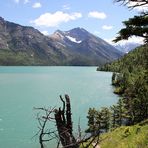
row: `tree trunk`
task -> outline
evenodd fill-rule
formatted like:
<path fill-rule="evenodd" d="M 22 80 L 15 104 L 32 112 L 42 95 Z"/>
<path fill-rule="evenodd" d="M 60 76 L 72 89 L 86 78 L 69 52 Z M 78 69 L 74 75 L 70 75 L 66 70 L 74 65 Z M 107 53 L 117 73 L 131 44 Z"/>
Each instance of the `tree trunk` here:
<path fill-rule="evenodd" d="M 72 127 L 71 110 L 70 99 L 68 95 L 65 95 L 65 101 L 64 101 L 62 97 L 60 95 L 60 98 L 63 103 L 63 109 L 59 108 L 58 110 L 55 110 L 55 116 L 56 124 L 57 128 L 61 143 L 64 148 L 79 148 L 79 145 L 77 143 L 75 138 L 72 133 Z M 65 102 L 66 100 L 66 116 L 65 113 Z"/>

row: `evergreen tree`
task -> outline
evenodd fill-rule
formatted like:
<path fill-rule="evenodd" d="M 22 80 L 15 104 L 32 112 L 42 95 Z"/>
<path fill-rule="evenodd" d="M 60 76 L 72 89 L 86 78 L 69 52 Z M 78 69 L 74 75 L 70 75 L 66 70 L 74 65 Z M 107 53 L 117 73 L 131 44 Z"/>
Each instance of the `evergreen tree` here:
<path fill-rule="evenodd" d="M 88 133 L 92 133 L 90 134 L 94 135 L 97 129 L 96 128 L 96 112 L 95 108 L 89 108 L 88 114 L 87 119 L 88 117 L 88 129 L 84 132 Z"/>
<path fill-rule="evenodd" d="M 101 121 L 100 119 L 101 123 L 100 130 L 102 129 L 102 131 L 107 132 L 109 130 L 110 124 L 110 111 L 107 107 L 103 107 L 100 112 L 101 116 L 100 115 L 101 119 Z"/>
<path fill-rule="evenodd" d="M 130 8 L 131 9 L 136 7 L 143 6 L 147 5 L 148 4 L 148 0 L 114 0 L 114 2 L 119 2 L 123 5 L 127 5 L 129 9 Z"/>
<path fill-rule="evenodd" d="M 125 112 L 123 100 L 120 98 L 117 103 L 117 104 L 110 107 L 111 111 L 111 128 L 115 128 L 120 126 L 126 123 L 124 123 L 125 121 Z"/>
<path fill-rule="evenodd" d="M 136 36 L 143 37 L 145 40 L 144 39 L 145 43 L 148 43 L 148 26 L 147 28 L 148 22 L 148 14 L 144 14 L 146 13 L 139 15 L 141 16 L 136 16 L 132 18 L 131 17 L 128 21 L 124 21 L 123 23 L 125 26 L 125 28 L 121 29 L 118 34 L 119 34 L 114 41 L 115 42 L 117 42 L 124 39 L 128 39 L 130 37 L 134 35 Z"/>
<path fill-rule="evenodd" d="M 110 127 L 114 129 L 114 128 L 118 127 L 117 120 L 119 116 L 118 113 L 117 107 L 118 106 L 114 105 L 110 107 L 111 111 L 111 126 Z"/>
<path fill-rule="evenodd" d="M 138 16 L 134 16 L 134 17 L 129 19 L 129 20 L 123 22 L 123 23 L 125 26 L 125 28 L 121 29 L 118 34 L 119 34 L 114 41 L 115 42 L 117 42 L 124 39 L 128 39 L 130 37 L 134 35 L 137 36 L 143 37 L 146 44 L 148 44 L 148 26 L 147 28 L 148 22 L 148 10 L 144 12 L 143 12 Z M 148 0 L 114 0 L 114 2 L 119 2 L 123 5 L 127 5 L 129 9 L 130 8 L 134 8 L 137 7 L 142 6 L 146 8 L 148 8 Z"/>

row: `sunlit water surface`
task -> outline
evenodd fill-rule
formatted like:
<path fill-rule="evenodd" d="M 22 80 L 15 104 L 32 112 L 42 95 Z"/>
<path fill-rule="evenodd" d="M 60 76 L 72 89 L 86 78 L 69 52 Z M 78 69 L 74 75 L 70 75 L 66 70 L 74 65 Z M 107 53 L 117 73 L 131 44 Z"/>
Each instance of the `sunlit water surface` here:
<path fill-rule="evenodd" d="M 80 123 L 83 130 L 87 127 L 87 119 L 86 117 L 89 107 L 94 107 L 98 109 L 103 106 L 109 106 L 113 104 L 117 101 L 117 96 L 113 94 L 113 89 L 111 85 L 111 79 L 112 73 L 108 72 L 97 72 L 95 67 L 0 67 L 0 148 L 39 148 L 38 137 L 32 138 L 38 130 L 37 128 L 38 124 L 35 118 L 36 112 L 32 107 L 52 107 L 56 106 L 59 107 L 61 102 L 60 103 L 59 95 L 69 94 L 71 98 L 73 124 L 76 130 L 80 117 Z M 51 143 L 47 145 L 50 148 L 55 148 L 55 144 Z"/>

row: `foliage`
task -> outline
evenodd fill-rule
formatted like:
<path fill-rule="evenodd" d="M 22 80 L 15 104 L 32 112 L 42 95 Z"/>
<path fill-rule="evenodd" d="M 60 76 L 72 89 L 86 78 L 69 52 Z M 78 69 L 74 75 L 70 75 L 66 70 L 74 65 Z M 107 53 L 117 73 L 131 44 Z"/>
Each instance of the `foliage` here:
<path fill-rule="evenodd" d="M 122 121 L 129 125 L 135 124 L 148 118 L 148 46 L 146 45 L 139 48 L 138 48 L 126 55 L 121 59 L 114 62 L 110 64 L 105 65 L 101 68 L 98 70 L 115 71 L 119 73 L 113 73 L 112 79 L 112 83 L 115 87 L 115 91 L 114 92 L 121 95 L 122 97 L 123 108 L 124 112 L 124 116 L 122 117 Z"/>
<path fill-rule="evenodd" d="M 148 120 L 144 120 L 146 121 L 141 122 L 138 124 L 131 126 L 122 126 L 112 130 L 106 133 L 101 133 L 103 134 L 99 135 L 99 146 L 102 148 L 147 148 L 148 146 L 147 135 L 148 137 Z M 88 141 L 84 143 L 84 146 L 88 144 L 86 143 L 90 142 Z M 93 144 L 92 146 L 91 144 L 89 148 L 94 148 Z M 81 148 L 81 146 L 79 147 Z"/>
<path fill-rule="evenodd" d="M 123 55 L 123 58 L 117 60 L 111 63 L 108 63 L 101 67 L 96 70 L 105 71 L 109 71 L 122 73 L 124 72 L 129 73 L 127 72 L 131 73 L 135 73 L 143 69 L 147 69 L 148 63 L 148 45 L 143 46 L 139 47 L 125 55 L 124 57 Z"/>
<path fill-rule="evenodd" d="M 96 125 L 96 116 L 97 110 L 96 112 L 95 108 L 89 108 L 88 114 L 87 119 L 88 117 L 88 125 L 89 127 L 86 131 L 86 133 L 91 133 L 93 135 L 96 130 L 97 130 Z"/>
<path fill-rule="evenodd" d="M 147 28 L 148 22 L 148 11 L 142 11 L 140 15 L 136 16 L 133 16 L 135 17 L 129 19 L 129 20 L 123 22 L 123 23 L 125 26 L 125 28 L 121 29 L 118 34 L 120 35 L 118 36 L 117 36 L 115 40 L 112 41 L 117 42 L 124 39 L 128 39 L 129 37 L 134 36 L 132 35 L 143 37 L 144 39 L 144 41 L 147 45 L 148 43 L 148 26 Z M 141 6 L 147 8 L 148 6 L 148 0 L 114 0 L 115 2 L 119 2 L 123 5 L 127 5 L 129 9 L 130 8 L 133 9 L 133 8 Z"/>
<path fill-rule="evenodd" d="M 106 107 L 102 107 L 100 111 L 99 109 L 98 111 L 94 108 L 89 108 L 88 114 L 87 119 L 88 117 L 88 127 L 89 127 L 86 131 L 86 133 L 91 133 L 93 135 L 98 134 L 98 135 L 103 132 L 107 132 L 109 130 L 110 124 L 110 110 Z"/>
<path fill-rule="evenodd" d="M 128 39 L 130 37 L 134 35 L 136 36 L 143 37 L 145 40 L 144 39 L 145 43 L 148 43 L 148 26 L 147 28 L 148 20 L 148 14 L 144 14 L 146 13 L 142 14 L 139 16 L 134 16 L 134 17 L 129 19 L 128 21 L 124 21 L 123 23 L 125 27 L 126 28 L 121 29 L 118 34 L 119 34 L 114 41 L 115 42 L 117 42 L 124 39 Z"/>
<path fill-rule="evenodd" d="M 100 147 L 103 148 L 135 148 L 137 147 L 142 148 L 147 148 L 148 146 L 147 135 L 148 137 L 148 124 L 141 125 L 141 123 L 133 126 L 122 126 L 110 132 L 102 134 L 100 137 Z M 146 122 L 147 121 L 148 123 L 148 120 L 144 121 Z"/>
<path fill-rule="evenodd" d="M 4 49 L 0 49 L 0 65 L 7 66 L 21 66 L 19 65 L 23 66 L 36 65 L 48 65 L 48 61 L 47 61 L 44 59 L 42 60 L 35 56 L 32 56 L 30 53 L 30 55 L 27 53 L 22 51 L 14 52 L 13 52 L 9 50 Z"/>
<path fill-rule="evenodd" d="M 148 0 L 114 0 L 114 2 L 119 2 L 123 5 L 127 5 L 129 9 L 130 8 L 131 9 L 136 7 L 143 6 L 147 5 L 148 4 Z"/>
<path fill-rule="evenodd" d="M 122 148 L 127 148 L 140 147 L 144 148 L 148 147 L 147 137 L 148 135 L 148 124 L 148 110 L 148 46 L 145 45 L 138 48 L 126 55 L 122 58 L 112 63 L 107 64 L 97 70 L 108 71 L 113 71 L 112 79 L 112 83 L 115 87 L 115 93 L 119 94 L 120 98 L 116 104 L 110 107 L 108 117 L 104 113 L 104 118 L 109 117 L 107 120 L 103 120 L 109 125 L 103 131 L 103 134 L 99 135 L 101 143 L 101 148 L 115 148 L 113 147 Z M 95 127 L 99 127 L 99 134 L 102 130 L 102 126 L 100 126 L 101 121 L 101 115 L 99 118 L 100 122 L 96 122 Z M 96 111 L 100 116 L 102 111 Z M 110 131 L 108 133 L 104 133 L 104 132 Z M 139 123 L 139 125 L 135 124 Z"/>

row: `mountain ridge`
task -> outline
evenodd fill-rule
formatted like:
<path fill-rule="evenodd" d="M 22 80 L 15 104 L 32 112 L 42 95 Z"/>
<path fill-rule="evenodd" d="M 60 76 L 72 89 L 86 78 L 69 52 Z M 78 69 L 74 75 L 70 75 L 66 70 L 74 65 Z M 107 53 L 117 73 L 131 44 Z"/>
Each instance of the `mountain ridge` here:
<path fill-rule="evenodd" d="M 29 26 L 23 26 L 12 22 L 6 21 L 0 16 L 0 65 L 81 65 L 85 65 L 92 66 L 105 64 L 107 62 L 112 61 L 122 56 L 122 53 L 109 44 L 103 40 L 95 36 L 84 29 L 79 27 L 66 31 L 57 30 L 53 35 L 47 36 L 43 35 L 40 31 Z"/>

